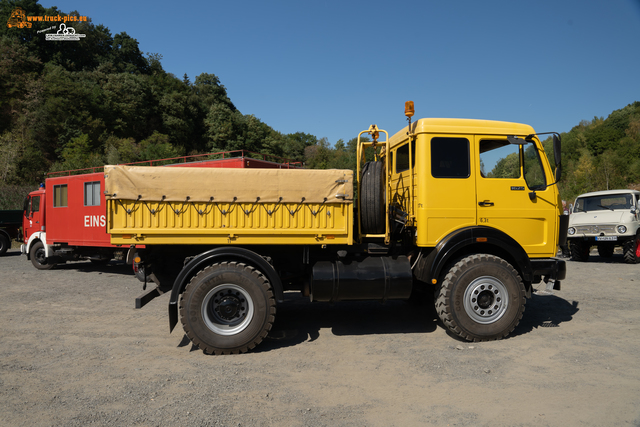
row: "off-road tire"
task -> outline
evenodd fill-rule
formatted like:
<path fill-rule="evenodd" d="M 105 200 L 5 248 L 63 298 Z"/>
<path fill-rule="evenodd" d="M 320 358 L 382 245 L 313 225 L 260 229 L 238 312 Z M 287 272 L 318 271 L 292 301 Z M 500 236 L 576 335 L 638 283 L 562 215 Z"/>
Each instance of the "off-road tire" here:
<path fill-rule="evenodd" d="M 608 244 L 604 243 L 602 244 L 598 244 L 597 247 L 599 256 L 603 258 L 609 258 L 613 256 L 614 251 L 615 247 L 613 244 Z"/>
<path fill-rule="evenodd" d="M 0 234 L 0 256 L 5 254 L 10 247 L 11 245 L 11 241 L 4 234 Z"/>
<path fill-rule="evenodd" d="M 46 263 L 44 244 L 40 241 L 36 241 L 31 248 L 30 253 L 30 257 L 32 264 L 36 269 L 43 270 L 48 270 L 54 267 L 55 263 Z"/>
<path fill-rule="evenodd" d="M 276 307 L 272 289 L 266 277 L 253 267 L 238 262 L 223 262 L 205 268 L 192 278 L 181 297 L 179 307 L 181 321 L 186 334 L 191 341 L 207 354 L 233 354 L 244 353 L 258 345 L 267 335 L 275 319 Z"/>
<path fill-rule="evenodd" d="M 588 243 L 578 240 L 573 240 L 568 244 L 570 245 L 571 259 L 572 261 L 586 262 L 589 258 L 590 250 L 590 246 Z"/>
<path fill-rule="evenodd" d="M 524 285 L 517 271 L 505 260 L 493 255 L 485 254 L 475 254 L 462 259 L 452 266 L 436 291 L 435 307 L 439 317 L 445 326 L 451 333 L 469 341 L 486 341 L 504 338 L 512 332 L 522 318 L 526 302 Z"/>
<path fill-rule="evenodd" d="M 629 264 L 637 264 L 640 260 L 640 236 L 636 235 L 637 236 L 633 239 L 624 243 L 623 246 L 623 251 L 624 261 Z"/>
<path fill-rule="evenodd" d="M 360 202 L 361 228 L 362 233 L 367 234 L 380 234 L 385 233 L 386 227 L 385 186 L 385 177 L 384 164 L 382 161 L 365 163 L 361 172 L 361 181 L 359 198 Z"/>

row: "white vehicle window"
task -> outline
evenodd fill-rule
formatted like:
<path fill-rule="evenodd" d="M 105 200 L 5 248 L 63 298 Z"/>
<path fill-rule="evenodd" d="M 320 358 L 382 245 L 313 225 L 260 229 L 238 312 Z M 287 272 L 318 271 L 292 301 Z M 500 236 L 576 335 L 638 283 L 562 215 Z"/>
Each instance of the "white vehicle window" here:
<path fill-rule="evenodd" d="M 604 210 L 629 209 L 633 206 L 633 198 L 632 194 L 611 194 L 613 195 L 608 195 L 585 197 L 577 198 L 573 212 L 584 212 Z"/>

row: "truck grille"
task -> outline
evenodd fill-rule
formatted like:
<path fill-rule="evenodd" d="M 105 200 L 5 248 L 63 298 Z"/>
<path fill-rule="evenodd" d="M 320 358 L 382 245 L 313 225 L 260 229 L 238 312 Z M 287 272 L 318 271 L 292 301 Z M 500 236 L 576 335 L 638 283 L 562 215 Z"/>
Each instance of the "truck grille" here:
<path fill-rule="evenodd" d="M 586 234 L 615 233 L 615 225 L 587 225 L 585 226 L 575 226 L 576 234 Z"/>

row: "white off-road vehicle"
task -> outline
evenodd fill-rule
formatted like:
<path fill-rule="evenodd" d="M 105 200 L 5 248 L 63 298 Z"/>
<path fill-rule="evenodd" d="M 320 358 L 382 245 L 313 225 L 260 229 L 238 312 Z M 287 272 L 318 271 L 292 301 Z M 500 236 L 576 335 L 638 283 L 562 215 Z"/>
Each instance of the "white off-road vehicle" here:
<path fill-rule="evenodd" d="M 599 255 L 604 258 L 611 257 L 616 246 L 622 246 L 625 262 L 634 264 L 640 262 L 640 234 L 638 233 L 640 225 L 640 191 L 632 190 L 609 190 L 582 194 L 576 198 L 569 220 L 568 241 L 572 260 L 581 261 L 587 261 L 592 246 L 597 246 Z"/>

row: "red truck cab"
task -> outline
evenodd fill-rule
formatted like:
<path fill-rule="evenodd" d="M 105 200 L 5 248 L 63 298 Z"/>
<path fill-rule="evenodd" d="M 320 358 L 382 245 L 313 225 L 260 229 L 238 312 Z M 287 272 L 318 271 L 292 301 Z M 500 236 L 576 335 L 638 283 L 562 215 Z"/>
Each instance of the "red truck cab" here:
<path fill-rule="evenodd" d="M 104 262 L 113 258 L 116 249 L 110 242 L 109 236 L 105 231 L 104 173 L 98 172 L 88 174 L 47 178 L 45 188 L 29 193 L 23 224 L 25 243 L 22 247 L 22 252 L 27 254 L 37 269 L 49 269 L 59 262 L 84 258 Z"/>

